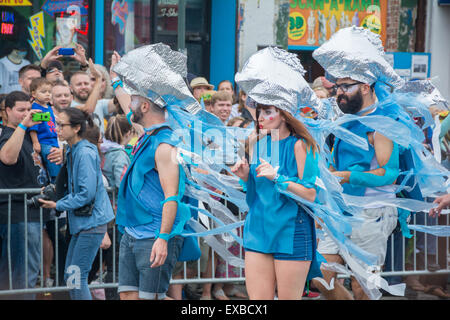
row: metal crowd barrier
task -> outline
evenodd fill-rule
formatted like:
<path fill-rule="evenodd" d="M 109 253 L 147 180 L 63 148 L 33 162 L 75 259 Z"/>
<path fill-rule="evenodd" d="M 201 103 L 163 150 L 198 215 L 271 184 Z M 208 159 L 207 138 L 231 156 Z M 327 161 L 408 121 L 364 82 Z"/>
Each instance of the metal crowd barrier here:
<path fill-rule="evenodd" d="M 408 239 L 402 236 L 400 231 L 395 231 L 388 241 L 388 252 L 382 276 L 398 276 L 450 274 L 450 265 L 449 238 L 439 238 L 414 232 L 412 238 Z M 55 271 L 51 275 L 55 281 L 55 287 L 45 287 L 44 280 L 44 254 L 42 234 L 40 244 L 40 266 L 39 277 L 35 287 L 15 288 L 11 280 L 12 269 L 11 264 L 11 248 L 9 245 L 1 254 L 9 258 L 8 271 L 9 279 L 6 289 L 0 289 L 0 299 L 10 296 L 14 299 L 14 295 L 21 294 L 53 293 L 67 291 L 71 289 L 67 286 L 60 285 L 64 275 L 60 273 L 60 258 L 58 232 L 68 232 L 55 218 L 55 241 L 53 246 L 54 254 L 53 265 Z M 215 276 L 215 259 L 211 259 L 212 269 L 212 276 L 205 278 L 200 275 L 200 261 L 197 261 L 195 275 L 188 275 L 186 261 L 183 269 L 182 278 L 172 278 L 171 284 L 208 283 L 241 283 L 245 281 L 244 268 L 238 268 L 239 277 L 231 277 L 228 272 L 228 263 L 225 264 L 226 276 L 225 278 Z M 106 281 L 103 272 L 104 250 L 99 249 L 99 275 L 97 282 L 89 285 L 90 289 L 105 289 L 118 287 L 118 237 L 117 226 L 114 226 L 111 239 L 112 263 L 111 269 L 106 272 L 112 272 L 112 281 Z M 26 200 L 28 196 L 40 193 L 40 189 L 0 189 L 0 197 L 8 196 L 8 231 L 6 239 L 0 239 L 0 245 L 11 237 L 11 203 L 12 195 L 23 195 L 25 221 L 27 221 L 28 209 L 26 205 Z M 427 217 L 426 213 L 413 214 L 413 224 L 432 224 L 434 220 Z M 25 252 L 27 252 L 25 259 L 25 278 L 28 278 L 28 245 L 27 233 L 25 233 Z M 440 225 L 449 225 L 449 215 L 434 219 Z M 115 211 L 115 189 L 107 189 Z M 41 207 L 40 212 L 40 231 L 44 230 L 43 211 Z M 243 258 L 243 249 L 239 247 L 240 257 Z M 238 219 L 243 219 L 243 215 L 240 211 Z M 214 258 L 214 249 L 211 254 Z M 24 227 L 27 228 L 27 222 Z"/>

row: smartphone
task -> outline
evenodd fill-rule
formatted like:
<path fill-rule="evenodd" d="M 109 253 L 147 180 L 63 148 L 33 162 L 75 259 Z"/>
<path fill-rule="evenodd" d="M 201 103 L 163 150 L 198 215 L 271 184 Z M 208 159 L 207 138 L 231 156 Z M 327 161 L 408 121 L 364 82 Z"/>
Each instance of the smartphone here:
<path fill-rule="evenodd" d="M 51 120 L 51 117 L 50 112 L 44 112 L 46 113 L 39 112 L 41 113 L 36 113 L 32 115 L 32 121 L 35 122 L 47 122 Z"/>
<path fill-rule="evenodd" d="M 61 55 L 74 55 L 75 53 L 73 48 L 61 48 L 58 50 L 58 54 Z"/>

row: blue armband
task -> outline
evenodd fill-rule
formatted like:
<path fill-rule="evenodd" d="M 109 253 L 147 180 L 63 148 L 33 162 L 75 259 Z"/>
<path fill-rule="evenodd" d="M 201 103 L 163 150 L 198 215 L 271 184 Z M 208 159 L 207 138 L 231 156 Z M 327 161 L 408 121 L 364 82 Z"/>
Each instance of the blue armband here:
<path fill-rule="evenodd" d="M 161 205 L 163 205 L 168 202 L 173 201 L 177 202 L 178 204 L 179 202 L 179 197 L 177 196 L 173 196 L 169 197 L 166 199 L 162 201 L 161 200 Z"/>
<path fill-rule="evenodd" d="M 19 123 L 18 127 L 24 130 L 25 131 L 27 131 L 28 128 L 24 125 L 21 123 Z"/>
<path fill-rule="evenodd" d="M 387 164 L 381 168 L 385 169 L 385 173 L 382 177 L 371 173 L 355 171 L 351 171 L 349 182 L 350 184 L 355 185 L 367 187 L 378 187 L 393 184 L 399 175 L 400 172 L 399 167 L 399 154 L 398 145 L 395 143 L 393 143 L 393 150 L 390 158 Z"/>

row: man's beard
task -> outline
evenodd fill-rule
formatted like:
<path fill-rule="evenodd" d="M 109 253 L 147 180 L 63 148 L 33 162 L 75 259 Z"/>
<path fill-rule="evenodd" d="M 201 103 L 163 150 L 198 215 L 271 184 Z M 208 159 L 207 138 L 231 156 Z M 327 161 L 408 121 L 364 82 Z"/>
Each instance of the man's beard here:
<path fill-rule="evenodd" d="M 139 107 L 134 111 L 133 112 L 132 119 L 131 117 L 132 122 L 139 124 L 141 124 L 141 122 L 143 118 L 143 114 Z"/>
<path fill-rule="evenodd" d="M 362 92 L 359 89 L 356 94 L 352 97 L 350 98 L 344 94 L 339 95 L 337 98 L 337 102 L 339 107 L 343 113 L 348 114 L 355 114 L 361 110 L 363 102 Z"/>
<path fill-rule="evenodd" d="M 85 103 L 88 99 L 90 94 L 88 93 L 84 95 L 85 94 L 81 95 L 77 94 L 79 93 L 73 92 L 73 95 L 75 99 L 81 102 Z"/>

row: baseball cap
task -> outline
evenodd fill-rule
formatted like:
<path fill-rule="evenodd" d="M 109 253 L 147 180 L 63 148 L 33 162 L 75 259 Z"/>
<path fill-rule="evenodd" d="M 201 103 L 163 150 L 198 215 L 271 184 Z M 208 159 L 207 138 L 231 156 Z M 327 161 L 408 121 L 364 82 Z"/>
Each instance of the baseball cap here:
<path fill-rule="evenodd" d="M 203 77 L 195 77 L 190 83 L 191 88 L 193 89 L 196 87 L 202 86 L 206 86 L 209 87 L 209 90 L 213 90 L 214 89 L 214 85 L 209 84 L 207 80 Z"/>

